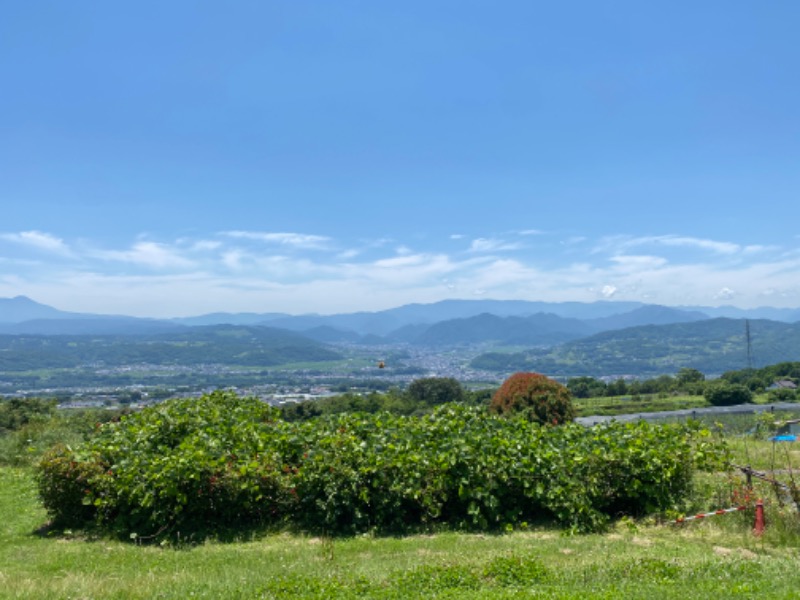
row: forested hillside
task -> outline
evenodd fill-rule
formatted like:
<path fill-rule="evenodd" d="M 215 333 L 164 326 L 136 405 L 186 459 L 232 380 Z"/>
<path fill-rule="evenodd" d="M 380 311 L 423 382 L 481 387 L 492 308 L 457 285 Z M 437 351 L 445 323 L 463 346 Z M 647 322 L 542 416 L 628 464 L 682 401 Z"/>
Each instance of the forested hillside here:
<path fill-rule="evenodd" d="M 298 334 L 274 328 L 229 326 L 216 326 L 188 328 L 184 331 L 144 336 L 68 336 L 0 335 L 0 371 L 19 371 L 48 368 L 70 368 L 91 364 L 108 366 L 133 364 L 180 365 L 215 364 L 253 366 L 271 366 L 303 361 L 327 361 L 341 358 L 337 352 Z"/>
<path fill-rule="evenodd" d="M 526 317 L 502 317 L 485 313 L 474 317 L 444 321 L 433 325 L 412 341 L 416 344 L 432 346 L 443 345 L 459 345 L 492 341 L 498 343 L 514 345 L 528 345 L 547 346 L 583 337 L 592 333 L 592 329 L 580 320 L 563 318 L 556 315 L 541 313 Z"/>
<path fill-rule="evenodd" d="M 748 366 L 748 347 L 745 320 L 720 318 L 694 322 L 652 326 L 645 326 L 605 332 L 567 343 L 552 349 L 539 350 L 535 349 L 516 353 L 486 353 L 475 358 L 471 363 L 474 368 L 499 371 L 535 371 L 557 376 L 603 375 L 607 376 L 624 375 L 648 376 L 675 372 L 684 367 L 693 368 L 707 374 L 718 374 Z M 800 323 L 790 324 L 764 320 L 750 321 L 750 358 L 754 367 L 800 359 Z"/>

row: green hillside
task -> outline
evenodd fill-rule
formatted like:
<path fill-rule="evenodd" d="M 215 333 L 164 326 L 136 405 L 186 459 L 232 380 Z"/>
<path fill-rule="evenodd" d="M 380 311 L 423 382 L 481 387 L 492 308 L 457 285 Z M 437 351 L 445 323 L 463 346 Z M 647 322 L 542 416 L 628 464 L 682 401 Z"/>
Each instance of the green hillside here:
<path fill-rule="evenodd" d="M 535 371 L 554 376 L 617 376 L 626 375 L 647 376 L 676 373 L 682 367 L 694 368 L 710 375 L 748 367 L 747 320 L 717 318 L 698 322 L 636 327 L 605 332 L 545 350 L 533 349 L 512 354 L 488 353 L 476 357 L 470 365 L 475 368 L 498 371 Z M 749 324 L 752 367 L 760 367 L 776 363 L 800 359 L 800 323 L 790 324 L 766 320 L 750 320 Z"/>
<path fill-rule="evenodd" d="M 323 345 L 295 333 L 268 327 L 219 325 L 192 328 L 182 331 L 146 336 L 60 336 L 6 335 L 0 336 L 0 371 L 23 371 L 31 369 L 68 368 L 90 365 L 110 367 L 130 364 L 181 365 L 213 364 L 251 366 L 274 366 L 301 361 L 329 361 L 341 359 L 340 355 Z"/>

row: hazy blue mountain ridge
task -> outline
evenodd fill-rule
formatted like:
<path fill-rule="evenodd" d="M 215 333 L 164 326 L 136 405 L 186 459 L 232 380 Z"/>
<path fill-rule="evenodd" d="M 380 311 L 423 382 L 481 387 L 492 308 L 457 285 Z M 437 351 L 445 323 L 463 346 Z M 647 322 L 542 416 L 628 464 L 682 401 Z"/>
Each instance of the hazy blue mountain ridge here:
<path fill-rule="evenodd" d="M 157 333 L 180 330 L 186 327 L 173 322 L 151 319 L 142 319 L 131 317 L 95 317 L 88 316 L 80 318 L 43 318 L 28 320 L 17 323 L 0 323 L 0 334 L 19 335 L 146 335 Z"/>
<path fill-rule="evenodd" d="M 698 310 L 691 311 L 656 305 L 646 305 L 627 312 L 599 318 L 587 320 L 586 323 L 596 332 L 614 330 L 645 325 L 660 325 L 705 320 L 711 318 L 706 314 Z"/>
<path fill-rule="evenodd" d="M 711 375 L 746 367 L 749 355 L 754 367 L 800 359 L 800 323 L 761 319 L 707 318 L 702 310 L 627 303 L 555 303 L 479 300 L 454 300 L 425 305 L 409 305 L 386 311 L 331 315 L 287 315 L 276 313 L 219 313 L 198 317 L 196 322 L 219 320 L 260 321 L 269 325 L 218 324 L 189 326 L 190 320 L 163 320 L 63 312 L 20 296 L 0 300 L 0 334 L 0 370 L 21 370 L 54 367 L 67 368 L 90 364 L 130 364 L 143 363 L 165 365 L 216 364 L 274 366 L 295 362 L 339 360 L 340 354 L 327 344 L 391 345 L 408 344 L 437 348 L 477 345 L 525 347 L 526 351 L 513 353 L 490 352 L 473 359 L 473 368 L 507 372 L 530 369 L 556 376 L 650 376 L 690 367 Z M 798 312 L 786 309 L 758 309 L 788 319 Z M 745 332 L 748 321 L 750 330 L 750 354 Z M 758 312 L 735 310 L 752 316 Z"/>
<path fill-rule="evenodd" d="M 549 346 L 566 341 L 583 337 L 592 333 L 592 329 L 583 321 L 561 317 L 553 314 L 540 313 L 526 317 L 514 316 L 501 317 L 490 313 L 484 313 L 473 317 L 443 321 L 430 326 L 426 331 L 413 340 L 415 344 L 428 346 L 472 344 L 490 342 L 505 345 Z"/>
<path fill-rule="evenodd" d="M 445 320 L 429 325 L 407 325 L 383 337 L 384 343 L 408 343 L 423 346 L 454 346 L 491 343 L 499 345 L 543 347 L 550 346 L 585 337 L 604 330 L 649 324 L 661 324 L 693 321 L 707 318 L 700 313 L 683 311 L 659 306 L 643 306 L 626 313 L 588 320 L 565 317 L 550 313 L 538 313 L 527 316 L 500 316 L 490 313 L 483 313 L 475 316 Z M 305 335 L 321 341 L 331 342 L 340 341 L 356 342 L 355 331 L 327 330 L 327 337 L 318 337 L 316 328 L 303 331 Z M 372 335 L 370 343 L 376 343 Z M 339 332 L 336 337 L 331 331 Z"/>
<path fill-rule="evenodd" d="M 708 307 L 692 306 L 680 306 L 675 308 L 688 311 L 698 311 L 704 313 L 710 318 L 723 317 L 737 319 L 764 319 L 792 323 L 800 321 L 800 308 L 779 308 L 764 306 L 751 309 L 743 309 L 731 306 Z"/>
<path fill-rule="evenodd" d="M 0 324 L 5 324 L 18 323 L 30 320 L 41 319 L 79 318 L 81 314 L 61 311 L 52 307 L 36 302 L 25 296 L 17 296 L 12 298 L 0 298 Z"/>
<path fill-rule="evenodd" d="M 0 333 L 51 335 L 148 335 L 160 332 L 180 331 L 183 327 L 218 324 L 247 326 L 256 324 L 298 332 L 309 338 L 326 343 L 407 343 L 437 346 L 489 343 L 513 345 L 550 346 L 604 331 L 647 325 L 658 325 L 706 320 L 708 314 L 729 311 L 752 318 L 764 312 L 785 319 L 800 318 L 800 309 L 781 309 L 763 308 L 751 311 L 730 307 L 702 308 L 679 308 L 628 302 L 605 301 L 589 303 L 569 302 L 559 303 L 507 300 L 447 300 L 430 304 L 410 304 L 383 311 L 324 315 L 289 315 L 281 313 L 213 313 L 196 317 L 164 320 L 64 312 L 23 297 L 0 299 Z"/>
<path fill-rule="evenodd" d="M 289 316 L 283 313 L 237 313 L 218 312 L 190 317 L 181 317 L 169 319 L 169 321 L 179 324 L 189 326 L 228 325 L 257 325 L 273 319 Z"/>

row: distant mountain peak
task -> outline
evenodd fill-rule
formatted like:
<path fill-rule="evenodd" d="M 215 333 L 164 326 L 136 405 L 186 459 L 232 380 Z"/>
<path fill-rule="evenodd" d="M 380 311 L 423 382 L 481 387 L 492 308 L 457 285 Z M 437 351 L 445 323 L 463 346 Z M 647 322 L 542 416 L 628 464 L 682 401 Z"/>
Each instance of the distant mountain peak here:
<path fill-rule="evenodd" d="M 35 301 L 27 296 L 23 295 L 18 295 L 11 298 L 0 298 L 0 301 L 9 301 L 20 304 L 30 304 L 40 306 L 46 306 Z"/>
<path fill-rule="evenodd" d="M 37 302 L 26 296 L 19 295 L 12 298 L 0 298 L 0 323 L 17 323 L 29 320 L 66 317 L 71 314 Z"/>

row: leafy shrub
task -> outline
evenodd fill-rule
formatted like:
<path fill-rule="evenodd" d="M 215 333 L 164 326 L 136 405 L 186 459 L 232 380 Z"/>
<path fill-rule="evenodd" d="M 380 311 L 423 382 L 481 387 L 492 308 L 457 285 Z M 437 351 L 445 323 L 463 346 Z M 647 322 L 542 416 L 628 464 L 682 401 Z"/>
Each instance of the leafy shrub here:
<path fill-rule="evenodd" d="M 402 394 L 397 390 L 391 390 L 381 393 L 374 391 L 366 395 L 351 393 L 346 393 L 324 398 L 309 400 L 282 406 L 281 411 L 281 419 L 288 421 L 300 421 L 329 415 L 356 412 L 374 413 L 386 411 L 398 414 L 411 414 L 417 409 L 417 405 L 406 394 Z"/>
<path fill-rule="evenodd" d="M 555 425 L 571 421 L 575 418 L 575 409 L 572 403 L 569 389 L 555 381 L 537 373 L 516 373 L 507 378 L 494 395 L 489 410 L 499 414 L 520 414 L 526 416 L 530 421 L 542 424 L 551 424 Z"/>
<path fill-rule="evenodd" d="M 408 387 L 407 393 L 411 400 L 419 405 L 426 406 L 435 406 L 452 402 L 460 402 L 464 401 L 466 395 L 462 386 L 456 379 L 449 377 L 429 377 L 415 380 Z"/>
<path fill-rule="evenodd" d="M 120 413 L 116 411 L 89 409 L 58 411 L 51 414 L 37 413 L 35 417 L 27 420 L 19 425 L 15 430 L 0 434 L 0 465 L 25 466 L 35 465 L 42 457 L 44 453 L 58 443 L 75 446 L 82 443 L 93 430 L 98 422 L 118 417 Z"/>
<path fill-rule="evenodd" d="M 374 413 L 386 411 L 395 414 L 405 415 L 425 413 L 442 404 L 454 402 L 459 403 L 486 404 L 491 394 L 490 390 L 466 391 L 457 379 L 446 377 L 429 377 L 414 380 L 405 392 L 401 392 L 397 389 L 390 389 L 382 393 L 374 391 L 365 395 L 350 392 L 324 398 L 310 400 L 282 406 L 281 417 L 287 421 L 300 421 L 328 415 L 357 412 Z"/>
<path fill-rule="evenodd" d="M 769 402 L 795 402 L 797 399 L 797 392 L 795 389 L 783 388 L 776 389 L 768 391 Z"/>
<path fill-rule="evenodd" d="M 102 472 L 102 467 L 93 461 L 77 461 L 72 449 L 60 443 L 47 452 L 41 459 L 37 473 L 37 482 L 40 496 L 45 508 L 54 519 L 54 525 L 68 527 L 85 525 L 93 516 L 94 508 L 90 500 L 92 489 Z"/>
<path fill-rule="evenodd" d="M 88 491 L 82 502 L 92 504 L 94 518 L 103 526 L 130 535 L 145 537 L 168 530 L 176 535 L 180 532 L 187 536 L 210 528 L 217 531 L 241 525 L 246 528 L 267 522 L 286 510 L 275 506 L 286 500 L 289 490 L 280 472 L 282 467 L 273 454 L 265 451 L 258 427 L 273 419 L 276 411 L 258 400 L 240 401 L 234 394 L 218 392 L 205 397 L 203 401 L 177 400 L 126 416 L 118 423 L 101 424 L 90 441 L 78 450 L 60 449 L 54 457 L 46 456 L 39 465 L 40 488 L 45 507 L 57 523 L 63 521 L 75 512 L 72 494 L 60 503 L 58 479 L 66 479 L 64 492 L 72 493 L 71 481 L 80 481 Z M 64 463 L 79 465 L 93 476 L 86 478 L 63 467 Z"/>
<path fill-rule="evenodd" d="M 740 384 L 717 383 L 706 388 L 704 392 L 704 396 L 708 402 L 715 406 L 725 406 L 748 403 L 753 400 L 753 394 L 749 388 L 744 385 Z"/>
<path fill-rule="evenodd" d="M 56 401 L 38 398 L 15 398 L 7 400 L 0 399 L 0 434 L 7 432 L 19 430 L 24 426 L 30 423 L 49 419 L 54 413 L 56 409 Z"/>
<path fill-rule="evenodd" d="M 202 398 L 169 401 L 99 427 L 86 443 L 76 448 L 60 447 L 48 454 L 38 467 L 39 490 L 47 510 L 57 523 L 93 522 L 123 537 L 196 539 L 251 530 L 280 523 L 310 531 L 349 534 L 367 531 L 405 533 L 439 524 L 466 529 L 497 530 L 523 522 L 554 521 L 578 532 L 599 529 L 613 516 L 677 509 L 691 489 L 693 470 L 720 454 L 705 432 L 687 426 L 610 423 L 587 429 L 574 423 L 555 428 L 530 423 L 525 416 L 498 418 L 480 408 L 447 404 L 422 417 L 376 414 L 341 414 L 303 422 L 287 422 L 276 418 L 277 411 L 254 398 L 239 398 L 232 393 L 216 392 Z"/>
<path fill-rule="evenodd" d="M 59 442 L 72 442 L 81 440 L 81 436 L 76 434 L 63 419 L 53 418 L 49 420 L 34 420 L 13 431 L 0 436 L 0 465 L 25 466 L 35 464 L 50 447 Z"/>

